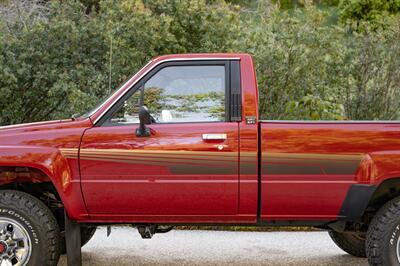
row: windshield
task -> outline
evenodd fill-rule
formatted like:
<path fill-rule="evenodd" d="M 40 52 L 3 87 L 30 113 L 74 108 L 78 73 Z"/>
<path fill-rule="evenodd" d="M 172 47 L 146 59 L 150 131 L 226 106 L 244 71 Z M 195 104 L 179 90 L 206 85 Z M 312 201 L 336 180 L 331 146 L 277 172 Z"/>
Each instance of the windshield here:
<path fill-rule="evenodd" d="M 154 61 L 152 60 L 151 60 L 137 72 L 135 74 L 131 76 L 127 79 L 122 82 L 121 83 L 110 95 L 106 97 L 102 100 L 93 108 L 92 109 L 81 116 L 79 117 L 86 118 L 87 118 L 91 116 L 95 113 L 110 99 L 117 93 L 120 88 L 126 84 L 126 82 L 127 82 L 133 78 L 144 69 Z"/>
<path fill-rule="evenodd" d="M 116 92 L 120 89 L 125 82 L 123 82 L 121 86 L 120 86 L 116 89 L 109 95 L 105 97 L 94 107 L 90 110 L 81 116 L 83 118 L 87 118 L 91 116 L 99 110 L 109 99 L 113 97 Z"/>

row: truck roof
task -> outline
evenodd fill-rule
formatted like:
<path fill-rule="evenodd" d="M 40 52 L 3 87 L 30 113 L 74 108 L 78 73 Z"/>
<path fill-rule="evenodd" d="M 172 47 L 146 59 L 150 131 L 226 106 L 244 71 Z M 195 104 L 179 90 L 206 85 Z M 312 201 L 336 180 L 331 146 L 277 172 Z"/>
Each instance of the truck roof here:
<path fill-rule="evenodd" d="M 231 58 L 240 58 L 246 56 L 250 56 L 249 54 L 243 53 L 191 53 L 187 54 L 175 54 L 165 55 L 152 58 L 152 62 L 165 61 L 163 60 L 174 59 L 187 59 L 206 58 L 214 59 L 224 58 L 222 59 Z"/>

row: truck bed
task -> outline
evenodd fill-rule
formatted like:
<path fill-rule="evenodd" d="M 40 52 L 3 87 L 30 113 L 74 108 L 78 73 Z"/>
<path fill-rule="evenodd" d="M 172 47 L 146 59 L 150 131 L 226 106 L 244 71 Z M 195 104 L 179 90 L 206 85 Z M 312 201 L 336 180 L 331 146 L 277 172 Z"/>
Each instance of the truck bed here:
<path fill-rule="evenodd" d="M 390 173 L 396 176 L 397 167 L 400 163 L 398 156 L 400 148 L 400 123 L 391 121 L 369 122 L 339 121 L 328 122 L 320 121 L 260 121 L 261 149 L 261 164 L 260 168 L 261 188 L 261 215 L 263 219 L 274 220 L 284 220 L 289 217 L 301 220 L 332 220 L 345 215 L 341 209 L 350 188 L 355 184 L 378 185 L 383 178 L 387 178 Z"/>

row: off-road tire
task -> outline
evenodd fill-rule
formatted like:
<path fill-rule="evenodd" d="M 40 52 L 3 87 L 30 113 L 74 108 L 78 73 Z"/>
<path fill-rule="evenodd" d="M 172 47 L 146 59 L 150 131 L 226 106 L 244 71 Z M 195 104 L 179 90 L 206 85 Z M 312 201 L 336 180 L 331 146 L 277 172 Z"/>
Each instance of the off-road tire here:
<path fill-rule="evenodd" d="M 399 265 L 400 263 L 397 253 L 397 245 L 400 244 L 400 196 L 387 203 L 377 212 L 368 229 L 366 247 L 369 264 L 373 266 L 383 265 L 390 266 Z"/>
<path fill-rule="evenodd" d="M 60 231 L 56 220 L 52 213 L 42 201 L 24 192 L 11 190 L 0 190 L 0 217 L 10 219 L 20 224 L 27 232 L 31 241 L 32 249 L 31 255 L 27 263 L 28 266 L 56 266 L 59 260 L 60 252 L 60 239 L 59 237 Z"/>
<path fill-rule="evenodd" d="M 342 233 L 335 231 L 329 231 L 329 234 L 334 243 L 340 248 L 347 253 L 354 256 L 359 257 L 365 258 L 366 256 L 366 250 L 365 245 L 366 242 L 365 235 L 350 233 Z"/>
<path fill-rule="evenodd" d="M 88 243 L 94 235 L 96 231 L 97 227 L 93 226 L 87 226 L 89 227 L 84 226 L 82 227 L 81 228 L 81 247 L 82 247 Z M 62 233 L 61 236 L 61 254 L 66 254 L 66 250 L 65 233 Z"/>

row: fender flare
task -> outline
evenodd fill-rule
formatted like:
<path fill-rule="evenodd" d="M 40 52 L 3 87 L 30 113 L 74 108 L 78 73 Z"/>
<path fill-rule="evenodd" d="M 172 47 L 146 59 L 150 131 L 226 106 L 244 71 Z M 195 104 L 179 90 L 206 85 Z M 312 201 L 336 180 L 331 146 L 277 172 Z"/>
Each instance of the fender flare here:
<path fill-rule="evenodd" d="M 57 191 L 64 205 L 65 210 L 71 218 L 78 219 L 83 214 L 87 214 L 86 208 L 84 204 L 80 183 L 80 177 L 74 177 L 69 164 L 67 160 L 58 148 L 48 147 L 26 146 L 0 146 L 0 167 L 4 166 L 27 167 L 39 170 L 47 176 Z"/>
<path fill-rule="evenodd" d="M 357 184 L 352 184 L 349 189 L 341 207 L 339 214 L 339 220 L 346 221 L 356 221 L 360 220 L 381 189 L 384 189 L 384 186 L 392 182 L 400 184 L 400 152 L 395 150 L 391 151 L 382 151 L 365 154 L 357 170 L 356 175 Z"/>

